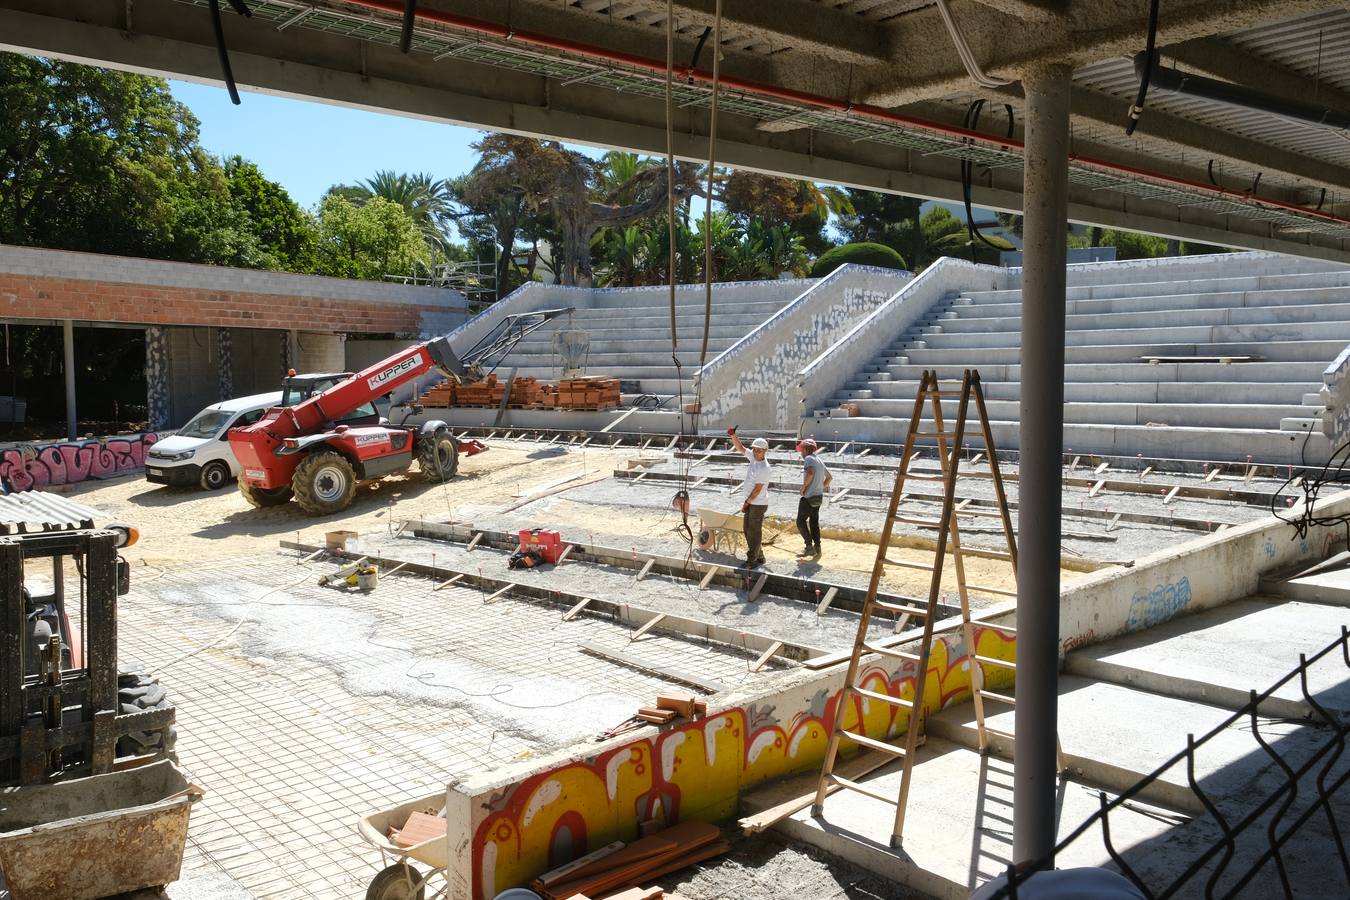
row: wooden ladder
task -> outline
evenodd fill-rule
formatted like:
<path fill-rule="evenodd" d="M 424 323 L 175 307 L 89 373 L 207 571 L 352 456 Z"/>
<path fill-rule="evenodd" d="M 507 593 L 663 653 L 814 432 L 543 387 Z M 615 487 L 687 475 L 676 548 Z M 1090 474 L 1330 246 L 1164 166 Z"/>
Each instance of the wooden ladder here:
<path fill-rule="evenodd" d="M 951 553 L 960 598 L 962 635 L 971 665 L 973 698 L 981 752 L 988 751 L 990 731 L 984 725 L 984 700 L 1012 703 L 1013 697 L 985 690 L 985 666 L 1015 670 L 1015 663 L 978 655 L 974 629 L 978 624 L 1013 632 L 1012 627 L 972 621 L 967 589 L 1015 597 L 1015 592 L 967 583 L 958 520 L 976 515 L 963 512 L 969 501 L 956 502 L 956 486 L 960 458 L 964 445 L 970 400 L 974 400 L 1008 550 L 980 552 L 1008 560 L 1016 577 L 1017 557 L 1016 542 L 978 371 L 967 369 L 962 377 L 954 432 L 946 431 L 941 399 L 944 395 L 935 371 L 923 371 L 885 521 L 844 684 L 844 692 L 865 700 L 889 704 L 907 713 L 902 747 L 843 729 L 844 701 L 839 704 L 812 808 L 812 816 L 823 815 L 825 798 L 836 788 L 853 790 L 896 807 L 891 847 L 900 847 L 914 761 L 924 714 L 924 695 L 930 652 L 935 635 L 944 559 Z M 898 798 L 893 799 L 834 773 L 839 747 L 843 739 L 900 758 L 903 766 Z M 864 689 L 857 684 L 862 655 L 874 654 L 915 663 L 914 691 L 910 700 Z M 926 607 L 878 601 L 880 583 L 887 566 L 918 568 L 932 573 Z M 895 523 L 935 527 L 939 530 L 933 565 L 888 558 Z M 913 617 L 924 621 L 918 654 L 867 643 L 869 624 L 877 610 L 897 615 L 897 632 Z M 899 513 L 907 480 L 941 481 L 944 485 L 940 518 L 934 520 Z M 909 472 L 917 438 L 934 438 L 942 474 Z M 934 431 L 921 431 L 925 401 L 930 403 Z"/>

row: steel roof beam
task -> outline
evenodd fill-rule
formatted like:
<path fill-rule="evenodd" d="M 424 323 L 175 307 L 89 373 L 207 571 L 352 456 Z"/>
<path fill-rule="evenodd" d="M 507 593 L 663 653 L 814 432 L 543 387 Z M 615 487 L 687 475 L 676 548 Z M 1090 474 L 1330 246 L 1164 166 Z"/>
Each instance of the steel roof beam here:
<path fill-rule="evenodd" d="M 723 32 L 727 39 L 754 39 L 768 44 L 773 48 L 807 52 L 848 63 L 875 65 L 884 63 L 891 56 L 886 30 L 855 15 L 843 14 L 812 0 L 737 0 L 723 3 Z M 673 0 L 678 25 L 713 26 L 715 0 Z M 666 0 L 624 0 L 625 14 L 630 9 L 646 10 L 664 16 Z M 603 17 L 606 24 L 631 25 L 610 13 L 615 4 L 607 3 L 597 7 L 584 7 L 592 16 Z M 711 46 L 704 49 L 703 63 L 710 68 Z M 557 2 L 545 2 L 546 6 L 556 14 Z M 690 61 L 687 54 L 677 61 L 684 66 Z"/>
<path fill-rule="evenodd" d="M 1107 4 L 1093 0 L 1072 0 L 1065 14 L 1045 20 L 1033 20 L 992 8 L 979 0 L 950 0 L 950 7 L 974 55 L 987 74 L 1015 81 L 1027 70 L 1055 61 L 1078 66 L 1114 56 L 1132 57 L 1145 47 L 1149 0 L 1119 0 Z M 892 64 L 883 70 L 870 69 L 861 75 L 861 101 L 891 108 L 968 91 L 972 83 L 958 57 L 936 7 L 898 17 L 892 37 Z M 1326 9 L 1328 0 L 1167 0 L 1157 39 L 1160 46 L 1182 43 Z"/>

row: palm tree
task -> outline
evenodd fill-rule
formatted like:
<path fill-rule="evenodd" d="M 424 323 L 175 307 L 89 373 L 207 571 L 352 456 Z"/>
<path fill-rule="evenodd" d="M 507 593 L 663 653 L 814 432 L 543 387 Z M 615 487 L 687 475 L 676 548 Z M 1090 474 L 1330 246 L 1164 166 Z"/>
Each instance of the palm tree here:
<path fill-rule="evenodd" d="M 330 193 L 338 193 L 356 205 L 361 205 L 373 197 L 379 197 L 402 206 L 412 219 L 432 250 L 443 256 L 450 243 L 449 225 L 452 220 L 453 194 L 448 180 L 436 179 L 427 173 L 411 174 L 380 170 L 374 176 L 355 185 L 340 185 L 330 189 Z"/>

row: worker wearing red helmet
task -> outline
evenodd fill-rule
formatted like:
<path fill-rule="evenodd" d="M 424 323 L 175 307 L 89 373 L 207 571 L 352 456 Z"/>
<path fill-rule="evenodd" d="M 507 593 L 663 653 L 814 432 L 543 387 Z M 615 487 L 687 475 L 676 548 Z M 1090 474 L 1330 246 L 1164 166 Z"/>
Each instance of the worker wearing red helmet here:
<path fill-rule="evenodd" d="M 799 492 L 799 502 L 796 523 L 805 545 L 801 557 L 819 559 L 822 553 L 819 516 L 825 493 L 832 481 L 832 475 L 819 457 L 817 444 L 812 438 L 806 438 L 797 444 L 796 448 L 804 462 L 803 482 Z"/>

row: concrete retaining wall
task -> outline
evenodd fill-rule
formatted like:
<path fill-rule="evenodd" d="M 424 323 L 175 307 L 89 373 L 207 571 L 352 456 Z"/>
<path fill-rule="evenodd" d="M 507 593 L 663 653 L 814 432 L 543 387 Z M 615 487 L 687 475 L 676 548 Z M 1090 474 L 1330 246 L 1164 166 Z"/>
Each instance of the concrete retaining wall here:
<path fill-rule="evenodd" d="M 796 389 L 797 417 L 809 415 L 812 410 L 837 395 L 847 382 L 882 351 L 893 344 L 903 332 L 925 316 L 936 304 L 962 290 L 994 290 L 1012 288 L 1010 271 L 999 267 L 978 265 L 950 258 L 941 258 L 851 328 L 798 373 Z"/>
<path fill-rule="evenodd" d="M 907 272 L 846 264 L 812 286 L 779 312 L 705 366 L 700 373 L 703 426 L 720 428 L 733 424 L 762 429 L 795 430 L 801 414 L 794 382 L 799 370 L 846 333 L 857 322 L 896 293 L 913 275 Z"/>
<path fill-rule="evenodd" d="M 1313 526 L 1302 539 L 1288 522 L 1268 517 L 1186 542 L 1182 546 L 1140 558 L 1131 568 L 1110 567 L 1088 575 L 1060 593 L 1060 632 L 1061 654 L 1121 635 L 1154 627 L 1179 616 L 1215 607 L 1256 594 L 1263 574 L 1328 558 L 1333 547 L 1346 541 L 1344 527 Z M 1320 500 L 1314 512 L 1321 517 L 1350 514 L 1350 490 Z M 1010 602 L 982 611 L 981 619 L 1014 624 L 1017 604 Z M 1281 513 L 1291 521 L 1300 507 Z"/>
<path fill-rule="evenodd" d="M 1330 414 L 1323 416 L 1323 431 L 1330 440 L 1333 452 L 1344 444 L 1350 437 L 1350 346 L 1347 346 L 1326 369 L 1323 374 L 1324 394 L 1326 401 L 1325 410 Z"/>
<path fill-rule="evenodd" d="M 740 793 L 768 780 L 819 768 L 837 715 L 842 715 L 845 728 L 876 738 L 892 737 L 904 725 L 906 713 L 889 704 L 852 701 L 840 705 L 845 667 L 836 666 L 826 673 L 803 670 L 786 671 L 773 689 L 714 698 L 709 717 L 666 729 L 644 728 L 636 736 L 575 746 L 541 759 L 450 785 L 447 796 L 451 896 L 488 900 L 506 888 L 523 885 L 541 873 L 614 841 L 636 839 L 639 822 L 649 819 L 722 821 L 735 813 Z M 969 697 L 970 681 L 961 640 L 947 635 L 935 642 L 925 689 L 925 706 L 930 712 Z M 913 662 L 894 668 L 874 660 L 864 667 L 863 688 L 898 696 L 912 696 L 915 675 Z M 1012 637 L 984 627 L 977 634 L 978 654 L 1010 660 L 1016 651 Z M 1007 686 L 991 674 L 990 687 Z"/>

